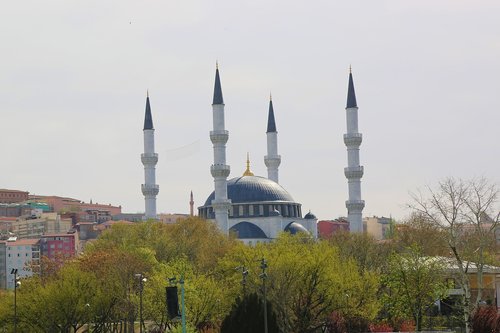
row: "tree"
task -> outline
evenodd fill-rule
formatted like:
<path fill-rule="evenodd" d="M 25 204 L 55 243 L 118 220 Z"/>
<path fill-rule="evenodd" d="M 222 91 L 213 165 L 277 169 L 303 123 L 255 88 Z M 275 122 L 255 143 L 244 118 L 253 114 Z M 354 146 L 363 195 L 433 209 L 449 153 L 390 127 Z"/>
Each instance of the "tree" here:
<path fill-rule="evenodd" d="M 232 333 L 236 332 L 241 333 L 245 333 L 264 332 L 264 313 L 263 302 L 256 293 L 251 293 L 253 294 L 245 295 L 241 300 L 239 297 L 228 316 L 223 320 L 220 333 Z M 279 331 L 275 315 L 273 311 L 272 303 L 268 301 L 267 308 L 267 313 L 268 333 L 278 333 Z"/>
<path fill-rule="evenodd" d="M 229 253 L 220 263 L 220 268 L 226 276 L 227 285 L 232 286 L 233 290 L 241 293 L 241 271 L 234 268 L 244 266 L 249 272 L 246 281 L 246 288 L 248 292 L 255 292 L 261 295 L 262 280 L 259 276 L 262 272 L 259 266 L 262 258 L 266 259 L 268 264 L 266 284 L 267 288 L 267 299 L 272 301 L 280 331 L 293 333 L 298 332 L 302 333 L 315 332 L 326 324 L 329 316 L 333 311 L 339 311 L 347 318 L 363 317 L 373 319 L 377 312 L 380 304 L 376 296 L 379 279 L 378 273 L 372 272 L 367 272 L 362 276 L 355 261 L 351 259 L 341 260 L 337 248 L 326 242 L 320 242 L 291 235 L 283 234 L 274 242 L 267 244 L 259 244 L 255 247 L 242 247 L 236 252 Z"/>
<path fill-rule="evenodd" d="M 439 182 L 436 188 L 427 187 L 425 193 L 420 192 L 412 194 L 413 202 L 408 206 L 425 217 L 444 231 L 447 244 L 458 268 L 459 274 L 459 283 L 463 292 L 462 301 L 466 333 L 470 332 L 470 324 L 471 314 L 482 300 L 483 278 L 483 270 L 488 251 L 499 223 L 500 211 L 498 204 L 499 189 L 497 184 L 491 183 L 484 178 L 465 181 L 460 179 L 448 178 Z M 477 266 L 478 290 L 475 300 L 472 299 L 468 274 L 472 259 Z"/>
<path fill-rule="evenodd" d="M 413 319 L 416 324 L 416 330 L 420 331 L 422 327 L 422 319 L 425 311 L 433 305 L 436 300 L 441 299 L 447 294 L 447 286 L 444 282 L 444 264 L 439 257 L 431 257 L 423 256 L 421 251 L 416 245 L 407 248 L 405 252 L 392 254 L 389 261 L 389 272 L 383 279 L 387 291 L 384 298 L 384 303 L 388 308 L 389 313 L 396 319 Z"/>

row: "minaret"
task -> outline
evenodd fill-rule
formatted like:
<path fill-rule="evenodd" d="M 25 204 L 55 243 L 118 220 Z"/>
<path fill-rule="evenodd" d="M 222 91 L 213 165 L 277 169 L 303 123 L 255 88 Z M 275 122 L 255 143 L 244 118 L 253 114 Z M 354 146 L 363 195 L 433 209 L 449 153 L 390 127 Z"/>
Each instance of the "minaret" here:
<path fill-rule="evenodd" d="M 224 109 L 224 105 L 219 74 L 218 64 L 216 70 L 213 101 L 212 107 L 213 111 L 213 131 L 210 132 L 210 138 L 213 144 L 214 154 L 214 163 L 211 167 L 211 173 L 214 179 L 215 193 L 215 198 L 212 202 L 212 206 L 215 213 L 216 223 L 222 232 L 228 233 L 228 215 L 231 203 L 227 196 L 227 178 L 230 173 L 230 168 L 226 163 L 226 144 L 228 140 L 228 131 L 225 130 Z"/>
<path fill-rule="evenodd" d="M 154 131 L 150 105 L 149 94 L 147 94 L 145 116 L 144 127 L 143 131 L 144 135 L 144 152 L 141 156 L 141 160 L 144 166 L 145 178 L 145 184 L 141 184 L 142 192 L 145 198 L 145 219 L 157 219 L 156 204 L 156 197 L 159 191 L 159 187 L 156 183 L 155 174 L 155 167 L 158 161 L 158 154 L 155 153 L 154 144 Z"/>
<path fill-rule="evenodd" d="M 272 96 L 270 96 L 268 117 L 268 121 L 266 135 L 267 133 L 267 154 L 264 158 L 265 165 L 267 166 L 268 176 L 269 179 L 279 184 L 278 168 L 281 162 L 281 157 L 278 152 L 277 134 L 272 100 Z"/>
<path fill-rule="evenodd" d="M 194 216 L 194 204 L 193 193 L 191 190 L 190 197 L 190 202 L 189 200 L 190 208 L 190 216 Z"/>
<path fill-rule="evenodd" d="M 363 166 L 360 166 L 359 152 L 359 148 L 362 141 L 362 134 L 358 132 L 358 112 L 353 81 L 352 72 L 350 68 L 347 101 L 346 110 L 347 132 L 344 136 L 344 142 L 347 148 L 348 162 L 348 167 L 344 168 L 344 174 L 348 180 L 349 198 L 346 202 L 346 206 L 348 211 L 348 220 L 350 224 L 350 232 L 363 232 L 362 211 L 365 205 L 364 201 L 361 198 L 361 179 L 363 175 Z"/>

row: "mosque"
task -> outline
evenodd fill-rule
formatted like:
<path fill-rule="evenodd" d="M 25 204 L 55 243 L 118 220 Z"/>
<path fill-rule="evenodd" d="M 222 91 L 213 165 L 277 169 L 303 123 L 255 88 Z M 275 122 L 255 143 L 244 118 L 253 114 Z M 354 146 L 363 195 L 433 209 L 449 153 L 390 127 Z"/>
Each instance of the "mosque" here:
<path fill-rule="evenodd" d="M 215 222 L 221 231 L 235 234 L 237 238 L 247 244 L 273 241 L 281 232 L 300 233 L 315 238 L 317 237 L 317 218 L 310 212 L 303 216 L 301 206 L 279 183 L 279 167 L 281 163 L 281 157 L 278 153 L 278 139 L 272 99 L 270 97 L 267 126 L 267 155 L 263 158 L 267 169 L 267 177 L 256 176 L 251 172 L 249 159 L 247 155 L 247 168 L 243 175 L 228 180 L 230 166 L 226 164 L 226 144 L 229 138 L 229 132 L 225 129 L 224 104 L 218 65 L 216 71 L 212 109 L 213 119 L 213 130 L 209 132 L 214 151 L 214 163 L 209 167 L 214 180 L 214 190 L 208 197 L 203 205 L 198 208 L 198 216 Z M 363 167 L 359 165 L 359 148 L 362 138 L 357 127 L 357 107 L 352 76 L 350 72 L 346 111 L 347 119 L 347 133 L 343 135 L 348 154 L 348 167 L 343 170 L 348 180 L 349 198 L 346 202 L 351 231 L 357 232 L 362 231 L 362 211 L 365 203 L 361 199 L 360 180 L 363 174 Z M 145 184 L 142 184 L 142 192 L 145 198 L 146 218 L 156 218 L 156 197 L 160 188 L 155 182 L 155 167 L 159 157 L 154 151 L 154 132 L 149 97 L 147 95 L 144 128 L 144 152 L 141 157 L 145 172 Z"/>

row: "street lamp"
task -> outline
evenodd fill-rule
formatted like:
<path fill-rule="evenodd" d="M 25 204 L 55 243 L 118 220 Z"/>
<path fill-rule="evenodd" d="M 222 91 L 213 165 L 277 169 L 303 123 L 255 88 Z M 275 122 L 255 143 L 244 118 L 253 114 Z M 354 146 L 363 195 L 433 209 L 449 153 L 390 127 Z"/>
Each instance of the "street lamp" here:
<path fill-rule="evenodd" d="M 266 287 L 266 283 L 267 275 L 266 271 L 267 267 L 268 267 L 267 262 L 264 258 L 262 258 L 260 268 L 262 269 L 262 273 L 260 275 L 261 280 L 262 278 L 263 284 L 264 305 L 264 333 L 268 333 L 267 312 L 267 308 Z"/>
<path fill-rule="evenodd" d="M 138 278 L 139 282 L 140 303 L 140 333 L 143 333 L 143 325 L 144 327 L 143 318 L 143 295 L 144 283 L 148 281 L 147 280 L 142 273 L 135 274 L 135 277 Z"/>
<path fill-rule="evenodd" d="M 17 278 L 18 269 L 14 268 L 11 270 L 11 274 L 15 275 L 14 276 L 14 333 L 17 333 L 17 289 L 21 284 L 18 277 Z"/>
<path fill-rule="evenodd" d="M 182 273 L 180 278 L 179 283 L 181 287 L 181 323 L 182 333 L 186 333 L 186 326 L 185 305 L 185 298 L 184 277 L 184 273 Z M 173 285 L 177 283 L 177 279 L 174 277 L 168 279 L 170 284 Z"/>
<path fill-rule="evenodd" d="M 87 319 L 87 332 L 91 333 L 90 317 L 90 304 L 88 303 L 86 303 L 85 306 L 88 318 Z"/>

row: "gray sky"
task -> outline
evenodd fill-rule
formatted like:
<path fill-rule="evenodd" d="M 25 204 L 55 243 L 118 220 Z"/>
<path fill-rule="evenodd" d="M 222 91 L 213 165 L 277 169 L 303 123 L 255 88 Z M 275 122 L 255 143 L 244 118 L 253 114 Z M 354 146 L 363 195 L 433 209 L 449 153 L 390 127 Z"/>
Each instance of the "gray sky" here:
<path fill-rule="evenodd" d="M 144 201 L 139 185 L 145 181 L 140 157 L 143 147 L 142 133 L 146 88 L 150 93 L 158 154 L 157 181 L 161 188 L 157 203 L 159 212 L 188 212 L 189 191 L 193 189 L 196 207 L 202 204 L 214 188 L 209 169 L 213 158 L 209 132 L 212 126 L 211 106 L 216 58 L 220 64 L 222 86 L 226 108 L 226 128 L 230 133 L 226 151 L 232 178 L 243 174 L 247 150 L 250 154 L 254 173 L 265 177 L 266 127 L 269 94 L 272 90 L 281 153 L 280 182 L 298 202 L 324 220 L 346 215 L 347 183 L 342 170 L 348 163 L 342 137 L 346 131 L 345 110 L 349 64 L 352 64 L 359 111 L 360 132 L 364 135 L 360 156 L 366 172 L 362 180 L 362 194 L 366 204 L 364 215 L 404 217 L 409 213 L 403 207 L 409 200 L 408 192 L 450 176 L 466 178 L 482 176 L 498 183 L 500 159 L 500 1 L 429 0 L 343 1 L 246 0 L 113 1 L 99 0 L 73 1 L 27 1 L 4 1 L 0 15 L 0 143 L 0 188 L 27 190 L 36 194 L 68 196 L 101 203 L 121 204 L 125 212 L 144 211 Z"/>

